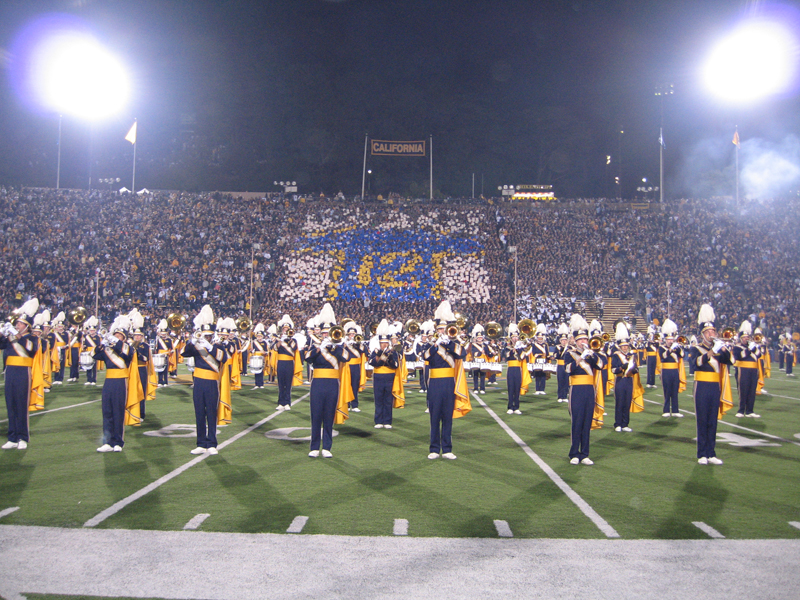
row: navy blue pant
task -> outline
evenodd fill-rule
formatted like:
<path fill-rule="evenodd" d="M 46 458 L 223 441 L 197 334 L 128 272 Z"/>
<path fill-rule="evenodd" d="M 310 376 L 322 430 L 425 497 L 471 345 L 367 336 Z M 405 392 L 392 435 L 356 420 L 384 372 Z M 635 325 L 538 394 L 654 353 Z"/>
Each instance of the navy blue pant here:
<path fill-rule="evenodd" d="M 160 385 L 168 385 L 168 373 L 169 365 L 167 360 L 166 366 L 163 371 L 157 373 L 158 383 Z"/>
<path fill-rule="evenodd" d="M 427 365 L 422 369 L 418 370 L 420 373 L 420 390 L 427 392 L 427 383 L 429 375 L 429 368 Z"/>
<path fill-rule="evenodd" d="M 739 396 L 739 413 L 749 414 L 754 412 L 754 405 L 757 388 L 758 378 L 758 368 L 740 368 L 738 370 L 738 375 L 737 380 Z"/>
<path fill-rule="evenodd" d="M 140 381 L 144 396 L 144 400 L 140 401 L 140 417 L 143 418 L 146 416 L 146 402 L 147 398 L 149 381 L 147 367 L 138 367 Z"/>
<path fill-rule="evenodd" d="M 534 371 L 533 375 L 535 384 L 535 391 L 544 392 L 545 390 L 546 382 L 547 378 L 547 374 L 542 371 Z"/>
<path fill-rule="evenodd" d="M 779 365 L 779 369 L 782 370 L 784 369 L 784 356 L 783 352 L 778 351 Z"/>
<path fill-rule="evenodd" d="M 5 398 L 8 416 L 8 440 L 12 442 L 29 441 L 29 434 L 28 409 L 30 397 L 30 385 L 31 371 L 30 367 L 7 365 L 5 379 Z"/>
<path fill-rule="evenodd" d="M 65 367 L 66 351 L 62 348 L 58 353 L 59 356 L 60 366 L 58 371 L 53 373 L 53 380 L 56 381 L 63 382 L 65 371 Z"/>
<path fill-rule="evenodd" d="M 431 378 L 428 383 L 427 400 L 430 413 L 430 421 L 431 427 L 429 452 L 434 453 L 448 453 L 452 451 L 452 426 L 455 403 L 454 378 L 450 377 Z"/>
<path fill-rule="evenodd" d="M 646 386 L 655 385 L 656 368 L 657 360 L 657 356 L 647 356 L 647 375 Z"/>
<path fill-rule="evenodd" d="M 102 391 L 102 398 L 101 402 L 103 421 L 103 442 L 112 446 L 124 446 L 124 425 L 125 409 L 127 398 L 127 386 L 128 380 L 124 378 L 113 378 L 105 380 Z"/>
<path fill-rule="evenodd" d="M 614 427 L 628 427 L 630 420 L 630 409 L 632 400 L 633 384 L 633 379 L 630 377 L 617 377 L 614 390 L 615 402 L 615 420 Z"/>
<path fill-rule="evenodd" d="M 485 391 L 486 375 L 486 371 L 475 370 L 472 372 L 473 376 L 473 391 Z"/>
<path fill-rule="evenodd" d="M 571 418 L 571 445 L 569 453 L 570 460 L 576 457 L 580 460 L 589 456 L 590 434 L 595 403 L 595 396 L 594 385 L 574 385 L 570 387 L 569 402 L 569 407 Z"/>
<path fill-rule="evenodd" d="M 349 364 L 350 373 L 353 399 L 349 404 L 349 408 L 357 408 L 359 405 L 359 401 L 358 396 L 360 384 L 361 368 L 360 364 Z"/>
<path fill-rule="evenodd" d="M 375 424 L 392 424 L 392 420 L 393 398 L 392 391 L 395 375 L 387 373 L 375 373 L 373 376 L 373 382 L 375 406 Z"/>
<path fill-rule="evenodd" d="M 70 379 L 74 379 L 76 382 L 79 378 L 80 368 L 80 353 L 78 348 L 71 347 L 69 350 L 71 358 Z"/>
<path fill-rule="evenodd" d="M 569 378 L 567 374 L 564 366 L 559 364 L 557 367 L 557 371 L 556 373 L 557 377 L 558 389 L 558 399 L 567 399 L 569 395 Z"/>
<path fill-rule="evenodd" d="M 97 375 L 97 362 L 95 362 L 91 369 L 90 369 L 86 371 L 87 377 L 87 381 L 92 383 L 96 383 Z"/>
<path fill-rule="evenodd" d="M 240 374 L 243 375 L 247 375 L 248 371 L 247 371 L 249 356 L 249 351 L 244 351 L 242 354 L 242 366 Z"/>
<path fill-rule="evenodd" d="M 512 366 L 507 368 L 507 380 L 508 402 L 507 408 L 510 410 L 518 410 L 520 405 L 520 390 L 522 378 L 521 367 Z"/>
<path fill-rule="evenodd" d="M 720 387 L 718 383 L 712 382 L 695 381 L 694 396 L 697 427 L 697 458 L 704 458 L 716 457 L 715 448 L 718 414 L 720 403 Z"/>
<path fill-rule="evenodd" d="M 662 385 L 664 396 L 664 400 L 663 413 L 679 413 L 678 401 L 679 389 L 680 381 L 678 369 L 662 369 Z"/>
<path fill-rule="evenodd" d="M 220 394 L 218 381 L 194 377 L 193 398 L 196 420 L 197 442 L 198 447 L 208 448 L 217 446 L 217 440 L 216 435 L 219 399 Z"/>
<path fill-rule="evenodd" d="M 311 426 L 311 439 L 310 450 L 320 450 L 320 437 L 322 442 L 322 449 L 330 450 L 332 446 L 333 423 L 339 395 L 339 380 L 332 378 L 314 378 L 311 385 L 310 396 Z"/>
<path fill-rule="evenodd" d="M 785 360 L 785 364 L 786 372 L 787 375 L 792 374 L 794 361 L 793 355 L 787 355 Z"/>
<path fill-rule="evenodd" d="M 277 360 L 277 377 L 279 393 L 278 401 L 279 405 L 286 406 L 291 405 L 291 393 L 294 374 L 294 360 Z"/>
<path fill-rule="evenodd" d="M 255 373 L 255 378 L 254 385 L 257 387 L 263 387 L 264 385 L 264 372 L 263 369 L 260 373 Z"/>

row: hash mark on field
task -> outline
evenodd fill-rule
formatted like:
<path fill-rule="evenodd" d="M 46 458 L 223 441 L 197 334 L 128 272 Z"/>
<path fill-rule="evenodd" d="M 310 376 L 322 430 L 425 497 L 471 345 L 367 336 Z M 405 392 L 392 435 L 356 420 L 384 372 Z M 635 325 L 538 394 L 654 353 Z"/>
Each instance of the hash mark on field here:
<path fill-rule="evenodd" d="M 794 527 L 798 529 L 800 529 L 800 522 L 794 521 L 790 521 L 789 524 Z"/>
<path fill-rule="evenodd" d="M 517 444 L 583 513 L 587 517 L 609 538 L 616 538 L 620 537 L 618 532 L 604 519 L 576 492 L 542 459 L 477 395 L 473 394 L 474 398 Z"/>
<path fill-rule="evenodd" d="M 18 508 L 20 507 L 11 507 L 0 511 L 0 518 L 4 517 L 20 509 Z"/>
<path fill-rule="evenodd" d="M 716 539 L 725 539 L 725 536 L 715 529 L 703 522 L 692 522 L 692 524 L 705 533 L 710 537 Z"/>
<path fill-rule="evenodd" d="M 211 515 L 209 514 L 198 514 L 185 524 L 183 528 L 185 530 L 194 530 L 198 529 L 203 522 Z"/>
<path fill-rule="evenodd" d="M 404 536 L 408 535 L 408 519 L 394 519 L 393 531 L 393 535 Z"/>
<path fill-rule="evenodd" d="M 510 538 L 514 536 L 506 520 L 494 520 L 493 522 L 497 531 L 499 537 Z"/>
<path fill-rule="evenodd" d="M 304 516 L 296 516 L 293 520 L 289 527 L 286 531 L 288 533 L 301 533 L 309 518 L 310 517 Z"/>
<path fill-rule="evenodd" d="M 94 517 L 85 522 L 83 527 L 94 527 L 115 514 L 133 502 L 159 487 L 205 459 L 210 455 L 206 453 L 198 456 L 136 492 L 117 502 Z M 273 413 L 230 438 L 224 442 L 218 445 L 218 449 L 222 449 L 274 418 L 283 413 L 283 411 Z M 311 394 L 309 392 L 292 403 L 293 405 L 298 403 L 308 397 Z"/>

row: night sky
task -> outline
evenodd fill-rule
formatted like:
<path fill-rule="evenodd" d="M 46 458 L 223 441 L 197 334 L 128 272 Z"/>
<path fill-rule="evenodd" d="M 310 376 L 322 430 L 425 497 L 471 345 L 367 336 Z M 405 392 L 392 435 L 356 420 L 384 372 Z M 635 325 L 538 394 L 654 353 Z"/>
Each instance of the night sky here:
<path fill-rule="evenodd" d="M 81 18 L 126 65 L 133 79 L 133 98 L 123 114 L 93 126 L 65 116 L 62 143 L 62 187 L 87 187 L 90 170 L 94 178 L 117 177 L 129 182 L 133 147 L 122 139 L 135 118 L 139 121 L 136 188 L 274 191 L 273 180 L 297 179 L 301 192 L 359 194 L 365 133 L 377 139 L 410 140 L 433 138 L 434 188 L 443 195 L 470 196 L 473 172 L 478 193 L 494 194 L 498 185 L 527 183 L 554 184 L 560 197 L 617 196 L 613 177 L 622 175 L 622 196 L 633 197 L 642 177 L 657 183 L 661 105 L 654 92 L 658 84 L 674 83 L 675 94 L 663 102 L 667 196 L 709 194 L 733 156 L 732 134 L 737 124 L 743 140 L 758 138 L 777 145 L 798 131 L 798 97 L 795 92 L 745 108 L 726 107 L 706 96 L 697 73 L 710 44 L 750 10 L 770 10 L 764 3 L 723 0 L 645 2 L 630 0 L 583 0 L 538 2 L 531 0 L 280 0 L 240 1 L 4 0 L 0 5 L 0 184 L 54 186 L 58 116 L 41 111 L 15 89 L 13 74 L 20 30 L 45 13 L 62 13 Z M 428 162 L 424 158 L 371 158 L 371 191 L 427 195 Z M 704 165 L 697 154 L 724 154 Z"/>

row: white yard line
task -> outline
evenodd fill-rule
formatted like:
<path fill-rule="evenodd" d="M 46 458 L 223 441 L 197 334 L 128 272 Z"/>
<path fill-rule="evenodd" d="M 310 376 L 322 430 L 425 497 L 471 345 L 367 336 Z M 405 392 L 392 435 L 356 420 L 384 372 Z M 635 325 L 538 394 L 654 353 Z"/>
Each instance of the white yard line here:
<path fill-rule="evenodd" d="M 513 537 L 513 534 L 507 521 L 503 520 L 494 520 L 493 522 L 499 537 L 509 538 Z"/>
<path fill-rule="evenodd" d="M 716 539 L 725 539 L 725 536 L 715 529 L 705 523 L 701 522 L 692 522 L 692 524 L 705 533 L 710 537 Z"/>
<path fill-rule="evenodd" d="M 751 433 L 765 437 L 800 446 L 800 443 L 777 436 L 742 426 L 737 424 L 722 420 L 717 423 L 722 424 Z M 645 402 L 658 405 L 663 406 L 662 402 L 655 401 L 643 398 Z M 697 415 L 690 411 L 684 409 L 680 409 L 680 412 L 693 416 Z M 663 397 L 660 393 L 656 395 Z"/>
<path fill-rule="evenodd" d="M 293 520 L 289 527 L 286 531 L 288 533 L 301 533 L 306 524 L 310 517 L 304 516 L 296 516 Z"/>
<path fill-rule="evenodd" d="M 39 411 L 29 412 L 29 416 L 34 416 L 64 410 L 82 406 L 99 402 L 102 400 L 100 399 L 84 402 L 78 404 L 61 407 L 53 409 Z M 8 421 L 8 419 L 2 419 L 0 423 L 4 423 Z"/>
<path fill-rule="evenodd" d="M 407 536 L 409 523 L 407 519 L 394 519 L 393 528 L 393 534 L 397 536 Z"/>
<path fill-rule="evenodd" d="M 620 537 L 614 528 L 606 521 L 576 492 L 542 459 L 478 396 L 474 394 L 472 396 L 516 443 L 589 519 L 609 538 L 615 538 Z"/>
<path fill-rule="evenodd" d="M 198 529 L 203 522 L 211 515 L 206 513 L 204 514 L 199 514 L 194 517 L 184 525 L 183 530 L 194 530 Z"/>
<path fill-rule="evenodd" d="M 0 511 L 0 518 L 2 518 L 20 509 L 18 508 L 20 507 L 11 507 Z"/>
<path fill-rule="evenodd" d="M 128 505 L 142 497 L 209 457 L 210 455 L 206 453 L 198 456 L 155 481 L 111 506 L 86 522 L 83 527 L 95 527 L 124 508 Z M 218 449 L 224 448 L 279 415 L 283 413 L 283 411 L 273 413 L 222 443 L 218 445 Z M 310 392 L 292 403 L 292 405 L 296 404 L 308 397 Z"/>

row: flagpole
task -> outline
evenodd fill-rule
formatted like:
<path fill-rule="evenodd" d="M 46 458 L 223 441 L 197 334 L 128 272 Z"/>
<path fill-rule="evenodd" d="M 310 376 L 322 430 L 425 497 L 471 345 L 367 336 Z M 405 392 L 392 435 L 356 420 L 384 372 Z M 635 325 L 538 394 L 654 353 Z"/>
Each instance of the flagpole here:
<path fill-rule="evenodd" d="M 132 181 L 132 188 L 131 192 L 135 194 L 135 178 L 136 156 L 136 149 L 138 138 L 138 126 L 136 132 L 136 137 L 133 146 L 133 158 Z M 134 120 L 134 126 L 138 125 L 137 124 L 137 119 Z"/>
<path fill-rule="evenodd" d="M 61 151 L 62 127 L 62 121 L 63 115 L 59 115 L 58 136 L 57 162 L 57 173 L 56 190 L 60 189 L 60 173 Z"/>
<path fill-rule="evenodd" d="M 365 140 L 364 155 L 362 173 L 362 179 L 361 198 L 362 202 L 364 200 L 365 188 L 366 164 L 367 156 L 368 138 L 368 134 L 365 134 Z"/>
<path fill-rule="evenodd" d="M 662 205 L 664 200 L 663 171 L 663 152 L 664 148 L 663 135 L 663 126 L 660 131 L 660 141 L 659 145 L 660 147 L 660 183 L 659 187 L 660 195 L 660 202 Z"/>
<path fill-rule="evenodd" d="M 95 288 L 96 292 L 95 305 L 95 314 L 96 318 L 98 316 L 99 300 L 99 275 L 100 269 L 96 267 L 96 279 Z"/>
<path fill-rule="evenodd" d="M 736 184 L 736 207 L 738 210 L 739 204 L 739 145 L 740 145 L 738 133 L 738 126 L 736 126 L 736 151 L 735 158 L 736 156 L 735 168 L 736 174 L 735 178 Z"/>
<path fill-rule="evenodd" d="M 432 145 L 432 134 L 430 137 L 430 187 L 429 198 L 432 202 L 433 198 L 433 168 Z"/>

